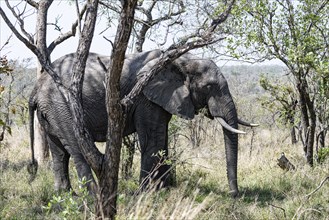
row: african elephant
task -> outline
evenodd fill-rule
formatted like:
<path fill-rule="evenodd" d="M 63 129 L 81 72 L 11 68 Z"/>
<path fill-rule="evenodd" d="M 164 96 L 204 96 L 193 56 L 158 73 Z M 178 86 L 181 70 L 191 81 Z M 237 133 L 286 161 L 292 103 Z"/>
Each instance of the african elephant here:
<path fill-rule="evenodd" d="M 226 81 L 219 69 L 213 61 L 199 58 L 191 54 L 185 54 L 167 66 L 150 81 L 128 110 L 124 133 L 126 135 L 137 132 L 139 138 L 141 151 L 141 162 L 140 181 L 142 182 L 158 163 L 159 159 L 153 155 L 161 151 L 168 155 L 168 124 L 173 114 L 191 120 L 200 109 L 206 108 L 208 118 L 217 118 L 223 126 L 227 164 L 227 175 L 232 196 L 238 195 L 237 172 L 238 144 L 238 123 L 248 126 L 253 125 L 239 120 L 237 116 L 237 112 Z M 44 128 L 47 134 L 53 159 L 53 168 L 55 179 L 55 190 L 71 188 L 68 171 L 69 159 L 72 155 L 78 174 L 79 178 L 85 177 L 93 181 L 91 170 L 82 154 L 77 146 L 77 141 L 73 132 L 72 119 L 67 101 L 59 91 L 48 74 L 43 74 L 37 82 L 29 100 L 31 135 L 31 144 L 33 147 L 33 117 L 35 109 L 40 123 Z M 106 141 L 107 121 L 107 115 L 105 103 L 105 89 L 104 85 L 105 75 L 104 65 L 109 66 L 109 57 L 91 53 L 90 52 L 86 67 L 82 93 L 85 125 L 95 142 L 102 142 Z M 162 54 L 160 49 L 126 56 L 121 79 L 121 97 L 127 95 L 142 74 L 147 73 Z M 69 54 L 53 62 L 52 66 L 62 79 L 64 86 L 70 86 L 70 75 L 74 59 L 74 54 Z M 154 179 L 161 180 L 166 186 L 170 166 L 162 163 L 155 173 Z"/>

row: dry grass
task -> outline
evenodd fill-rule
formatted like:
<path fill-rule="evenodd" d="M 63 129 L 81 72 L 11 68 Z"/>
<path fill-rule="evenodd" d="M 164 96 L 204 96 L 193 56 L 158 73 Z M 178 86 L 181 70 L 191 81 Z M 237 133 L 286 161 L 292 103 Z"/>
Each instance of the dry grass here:
<path fill-rule="evenodd" d="M 278 129 L 270 130 L 261 127 L 256 129 L 253 137 L 250 129 L 247 135 L 240 136 L 239 163 L 238 173 L 241 196 L 237 199 L 233 199 L 229 196 L 226 176 L 224 147 L 220 129 L 214 124 L 208 122 L 208 132 L 203 137 L 202 145 L 193 149 L 185 138 L 181 138 L 176 149 L 180 155 L 177 165 L 177 186 L 172 188 L 159 191 L 152 190 L 148 193 L 134 194 L 138 187 L 138 169 L 135 169 L 135 173 L 132 179 L 127 181 L 120 180 L 118 219 L 276 219 L 329 219 L 329 181 L 325 181 L 320 189 L 309 196 L 329 174 L 329 159 L 322 165 L 317 164 L 312 168 L 305 164 L 300 145 L 291 146 L 287 131 Z M 46 166 L 39 169 L 37 177 L 33 183 L 29 184 L 26 166 L 30 156 L 27 131 L 23 128 L 14 128 L 12 137 L 7 137 L 6 142 L 1 144 L 0 151 L 0 219 L 59 219 L 61 210 L 55 210 L 49 213 L 42 207 L 47 205 L 53 197 L 53 177 L 50 168 Z M 280 169 L 276 164 L 281 152 L 285 152 L 290 161 L 296 166 L 297 170 L 287 172 Z M 75 219 L 92 218 L 92 214 L 85 215 L 82 211 L 81 216 L 69 217 Z M 77 184 L 75 172 L 73 168 L 71 174 L 76 188 Z M 138 168 L 138 156 L 135 162 Z"/>

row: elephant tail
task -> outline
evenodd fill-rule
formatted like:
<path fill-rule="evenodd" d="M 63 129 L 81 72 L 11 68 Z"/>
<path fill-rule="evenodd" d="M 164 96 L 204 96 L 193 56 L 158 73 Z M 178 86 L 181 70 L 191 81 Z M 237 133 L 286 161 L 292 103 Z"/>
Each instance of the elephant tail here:
<path fill-rule="evenodd" d="M 36 159 L 35 160 L 34 145 L 34 115 L 37 105 L 35 101 L 35 98 L 34 91 L 33 91 L 29 101 L 29 119 L 30 137 L 31 155 L 31 161 L 28 165 L 27 169 L 30 175 L 30 182 L 31 182 L 35 179 L 38 168 L 38 163 Z"/>

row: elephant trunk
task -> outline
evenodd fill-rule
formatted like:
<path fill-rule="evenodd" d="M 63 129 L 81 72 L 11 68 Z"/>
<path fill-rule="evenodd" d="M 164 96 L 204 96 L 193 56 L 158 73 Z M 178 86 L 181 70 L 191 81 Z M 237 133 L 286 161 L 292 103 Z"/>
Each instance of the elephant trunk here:
<path fill-rule="evenodd" d="M 227 175 L 232 196 L 236 197 L 238 194 L 237 171 L 238 151 L 238 134 L 232 132 L 225 129 L 223 129 L 225 145 L 226 160 L 227 166 Z M 229 105 L 231 105 L 227 108 L 227 112 L 223 112 L 224 114 L 224 120 L 232 127 L 236 129 L 238 128 L 238 120 L 235 106 L 232 100 Z"/>
<path fill-rule="evenodd" d="M 238 151 L 238 134 L 234 132 L 228 130 L 223 127 L 224 138 L 225 144 L 226 162 L 227 166 L 227 174 L 230 190 L 231 196 L 235 197 L 239 194 L 237 179 L 237 173 Z M 219 98 L 210 98 L 208 104 L 209 110 L 212 116 L 216 118 L 217 117 L 221 117 L 231 128 L 238 129 L 238 120 L 236 108 L 231 96 L 229 94 L 228 96 Z"/>

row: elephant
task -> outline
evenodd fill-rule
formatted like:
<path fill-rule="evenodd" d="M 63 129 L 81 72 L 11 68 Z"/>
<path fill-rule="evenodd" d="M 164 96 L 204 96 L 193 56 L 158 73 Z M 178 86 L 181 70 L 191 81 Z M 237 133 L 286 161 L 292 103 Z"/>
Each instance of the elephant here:
<path fill-rule="evenodd" d="M 218 119 L 223 127 L 227 165 L 227 174 L 230 191 L 233 197 L 238 196 L 237 170 L 238 148 L 238 133 L 244 133 L 238 130 L 238 123 L 248 127 L 256 125 L 238 119 L 237 111 L 226 80 L 217 65 L 209 59 L 203 59 L 189 53 L 186 53 L 169 64 L 160 72 L 153 77 L 127 110 L 123 134 L 125 136 L 137 131 L 140 144 L 141 158 L 140 183 L 145 182 L 151 172 L 152 179 L 160 181 L 165 186 L 169 185 L 168 178 L 170 170 L 170 165 L 163 163 L 159 166 L 161 159 L 155 156 L 161 150 L 166 157 L 168 153 L 168 124 L 173 114 L 186 119 L 191 119 L 203 109 L 206 109 L 206 116 L 212 119 Z M 79 150 L 73 129 L 73 122 L 68 103 L 57 87 L 50 75 L 45 73 L 38 80 L 31 94 L 29 101 L 31 146 L 33 156 L 33 124 L 35 110 L 39 122 L 46 132 L 52 157 L 55 182 L 55 190 L 66 190 L 71 189 L 68 167 L 70 156 L 73 159 L 79 178 L 85 177 L 93 182 L 92 170 Z M 82 99 L 85 127 L 90 133 L 94 142 L 106 142 L 107 122 L 107 114 L 105 102 L 105 88 L 104 84 L 106 71 L 104 67 L 110 65 L 110 57 L 93 53 L 89 53 L 86 65 L 82 91 Z M 163 52 L 159 50 L 153 50 L 134 54 L 126 55 L 120 82 L 120 94 L 122 98 L 129 93 L 140 77 L 149 72 L 152 67 L 159 59 Z M 75 58 L 75 53 L 64 56 L 53 62 L 52 66 L 62 80 L 64 86 L 70 86 L 72 68 Z"/>

